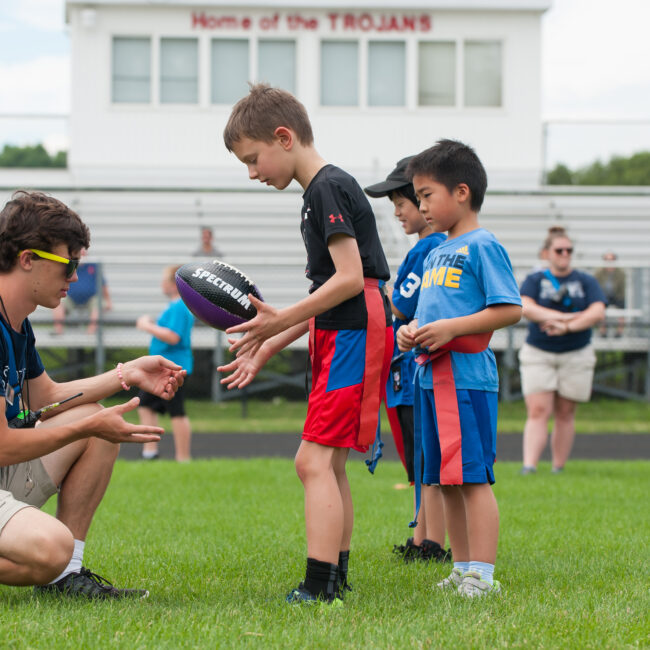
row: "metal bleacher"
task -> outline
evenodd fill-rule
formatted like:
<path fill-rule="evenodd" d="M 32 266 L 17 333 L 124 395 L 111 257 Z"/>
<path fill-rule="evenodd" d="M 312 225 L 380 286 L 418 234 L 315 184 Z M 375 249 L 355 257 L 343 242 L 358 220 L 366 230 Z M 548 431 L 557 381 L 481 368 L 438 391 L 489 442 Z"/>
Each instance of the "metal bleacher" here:
<path fill-rule="evenodd" d="M 135 318 L 145 312 L 155 317 L 166 304 L 159 285 L 163 268 L 169 265 L 193 261 L 192 253 L 198 247 L 200 226 L 213 227 L 214 242 L 224 260 L 243 270 L 259 287 L 266 301 L 280 308 L 305 296 L 309 282 L 303 278 L 306 257 L 299 229 L 300 191 L 115 190 L 59 190 L 54 194 L 77 211 L 90 228 L 92 236 L 89 260 L 101 262 L 111 293 L 113 310 L 104 314 L 107 325 L 104 343 L 108 346 L 147 346 L 149 336 L 134 329 Z M 550 225 L 565 225 L 576 246 L 575 267 L 585 269 L 600 267 L 602 252 L 614 249 L 632 282 L 628 282 L 630 311 L 647 320 L 650 297 L 650 190 L 618 192 L 610 188 L 578 192 L 567 188 L 564 192 L 488 193 L 481 214 L 481 224 L 496 235 L 508 250 L 519 281 L 537 264 L 540 246 Z M 411 243 L 392 215 L 392 206 L 386 199 L 373 202 L 381 237 L 393 275 Z M 216 337 L 211 329 L 198 327 L 193 338 L 195 347 L 213 348 Z M 31 319 L 46 334 L 52 313 L 39 309 Z M 503 332 L 493 340 L 496 348 L 508 345 Z M 74 330 L 75 342 L 83 345 L 86 334 Z M 50 345 L 70 344 L 67 334 Z M 39 337 L 39 345 L 48 345 L 48 336 Z"/>

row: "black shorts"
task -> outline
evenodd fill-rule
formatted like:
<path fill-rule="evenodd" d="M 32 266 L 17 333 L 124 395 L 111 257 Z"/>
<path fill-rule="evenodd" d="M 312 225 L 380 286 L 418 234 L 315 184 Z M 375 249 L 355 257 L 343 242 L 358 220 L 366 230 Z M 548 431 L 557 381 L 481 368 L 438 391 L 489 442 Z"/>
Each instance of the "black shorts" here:
<path fill-rule="evenodd" d="M 141 390 L 138 395 L 140 399 L 140 406 L 148 408 L 159 414 L 168 414 L 172 417 L 178 417 L 186 415 L 184 407 L 184 386 L 180 386 L 172 399 L 168 401 L 156 396 Z"/>

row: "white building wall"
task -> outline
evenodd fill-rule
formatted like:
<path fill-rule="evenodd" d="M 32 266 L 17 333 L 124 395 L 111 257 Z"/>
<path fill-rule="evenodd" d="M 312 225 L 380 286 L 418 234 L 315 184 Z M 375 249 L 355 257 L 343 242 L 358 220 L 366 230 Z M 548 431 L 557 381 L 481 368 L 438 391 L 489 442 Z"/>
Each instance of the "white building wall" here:
<path fill-rule="evenodd" d="M 532 3 L 508 2 L 504 4 L 515 9 L 461 11 L 446 8 L 432 11 L 410 10 L 395 1 L 391 13 L 429 14 L 433 29 L 425 33 L 404 33 L 332 29 L 327 8 L 289 8 L 277 2 L 266 8 L 193 7 L 180 1 L 176 4 L 99 3 L 95 5 L 67 2 L 72 47 L 72 102 L 69 165 L 75 181 L 82 184 L 217 187 L 249 187 L 244 168 L 224 148 L 221 135 L 232 106 L 210 105 L 209 47 L 212 37 L 243 37 L 256 31 L 263 20 L 278 26 L 264 32 L 265 36 L 289 37 L 297 41 L 297 93 L 312 119 L 317 147 L 324 157 L 355 174 L 361 182 L 375 181 L 391 169 L 397 159 L 425 148 L 441 137 L 457 138 L 472 144 L 486 165 L 491 187 L 516 188 L 536 186 L 539 181 L 542 155 L 542 130 L 540 112 L 540 19 L 543 3 L 533 3 L 535 10 L 516 10 Z M 392 108 L 366 107 L 362 98 L 360 107 L 323 107 L 319 105 L 319 70 L 320 38 L 407 40 L 407 61 L 417 61 L 417 39 L 456 40 L 460 52 L 463 39 L 498 40 L 503 42 L 503 102 L 500 108 L 459 108 L 417 107 L 416 66 L 407 67 L 407 107 Z M 116 104 L 111 101 L 111 49 L 113 36 L 144 36 L 152 38 L 152 103 L 145 105 Z M 159 39 L 168 36 L 199 38 L 200 83 L 198 105 L 161 105 L 158 101 Z M 253 26 L 250 30 L 193 28 L 191 15 L 203 12 L 213 16 L 250 17 Z M 319 21 L 318 30 L 289 30 L 286 16 L 296 13 Z M 371 12 L 378 22 L 387 9 Z M 457 83 L 458 102 L 462 102 L 462 82 Z M 477 6 L 501 5 L 505 3 L 473 2 Z M 368 10 L 349 10 L 356 15 Z"/>

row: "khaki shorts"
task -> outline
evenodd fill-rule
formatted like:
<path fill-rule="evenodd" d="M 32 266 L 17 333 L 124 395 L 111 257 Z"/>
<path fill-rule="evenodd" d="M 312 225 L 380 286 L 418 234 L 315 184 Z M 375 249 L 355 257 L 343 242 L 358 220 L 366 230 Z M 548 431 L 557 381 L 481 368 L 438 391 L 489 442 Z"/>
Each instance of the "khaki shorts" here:
<path fill-rule="evenodd" d="M 51 496 L 57 492 L 57 488 L 43 466 L 40 458 L 15 465 L 0 468 L 0 532 L 15 513 L 24 508 L 31 506 L 41 508 Z"/>
<path fill-rule="evenodd" d="M 562 397 L 577 402 L 586 402 L 590 399 L 596 360 L 596 356 L 592 344 L 588 345 L 578 350 L 559 353 L 545 351 L 525 343 L 519 351 L 520 372 L 523 395 L 527 396 L 533 394 L 547 392 L 556 392 Z"/>

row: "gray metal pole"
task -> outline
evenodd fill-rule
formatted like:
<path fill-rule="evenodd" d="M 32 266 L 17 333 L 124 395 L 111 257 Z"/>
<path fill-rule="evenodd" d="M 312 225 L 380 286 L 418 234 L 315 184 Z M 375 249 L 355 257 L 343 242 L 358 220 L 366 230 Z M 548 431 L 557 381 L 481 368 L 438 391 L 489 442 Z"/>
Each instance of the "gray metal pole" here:
<path fill-rule="evenodd" d="M 211 394 L 213 402 L 222 402 L 222 390 L 220 382 L 221 376 L 216 367 L 223 365 L 224 359 L 224 355 L 223 344 L 224 340 L 223 333 L 218 330 L 216 334 L 216 343 L 213 352 L 213 362 L 212 379 Z"/>
<path fill-rule="evenodd" d="M 97 319 L 95 358 L 96 374 L 98 375 L 104 372 L 105 367 L 106 355 L 103 333 L 104 323 L 103 285 L 103 264 L 98 262 L 96 266 L 97 270 L 95 279 L 96 285 L 97 306 L 98 312 Z"/>

